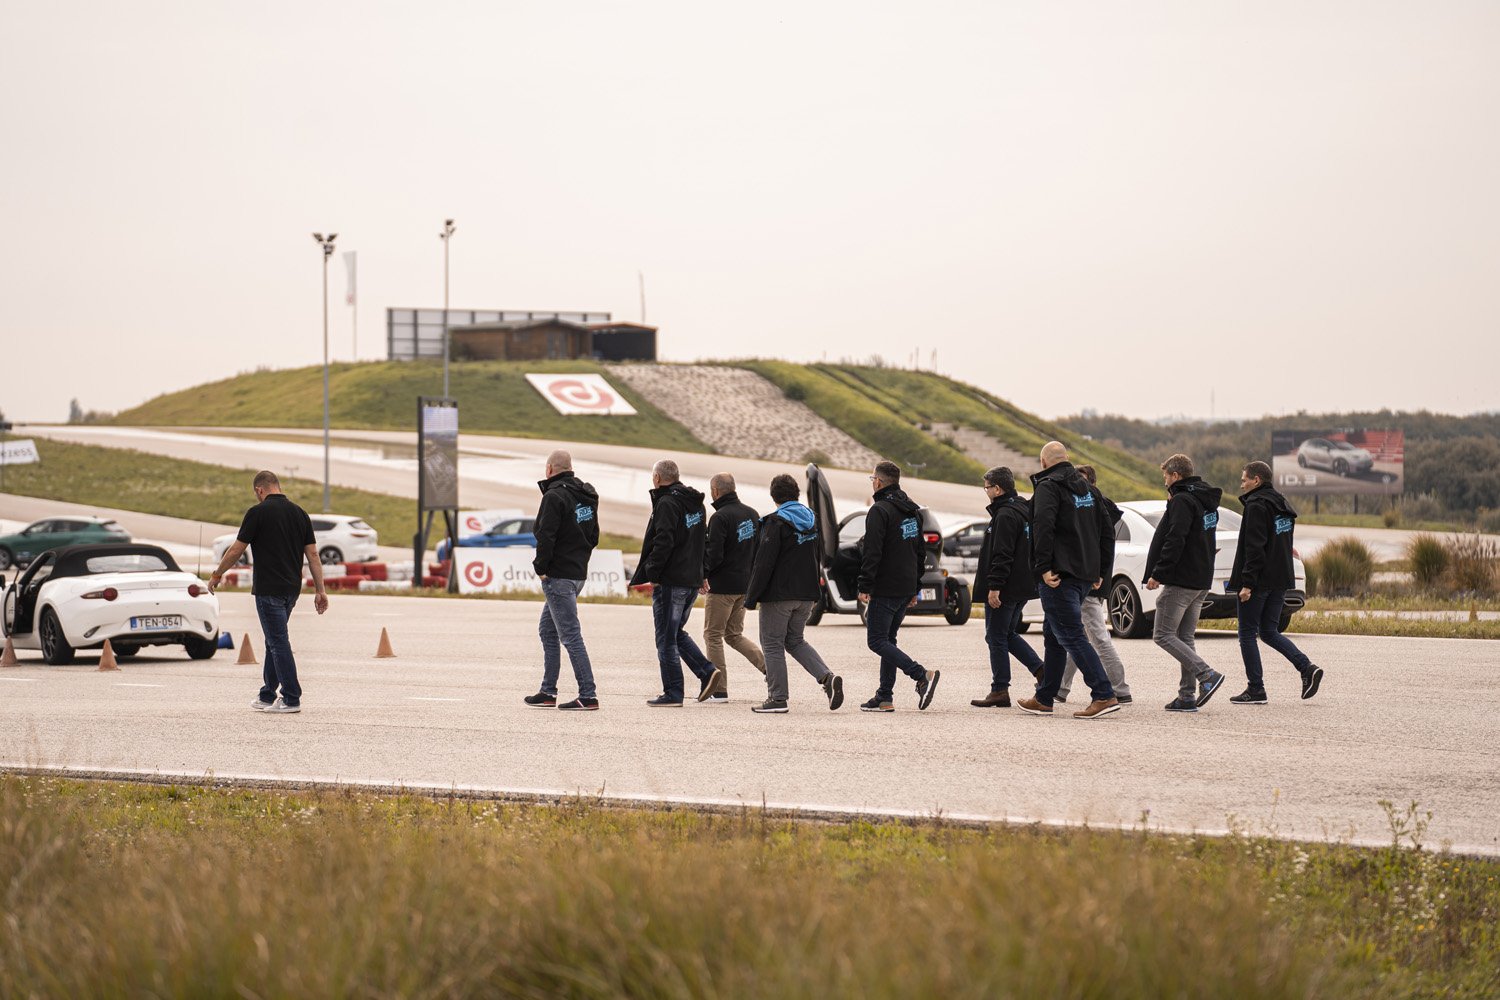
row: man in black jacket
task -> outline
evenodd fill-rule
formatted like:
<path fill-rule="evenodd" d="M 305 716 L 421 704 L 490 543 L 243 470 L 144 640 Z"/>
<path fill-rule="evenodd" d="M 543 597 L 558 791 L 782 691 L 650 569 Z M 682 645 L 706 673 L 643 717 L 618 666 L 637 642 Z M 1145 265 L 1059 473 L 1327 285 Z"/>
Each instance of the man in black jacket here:
<path fill-rule="evenodd" d="M 814 513 L 798 500 L 800 490 L 793 476 L 781 474 L 771 480 L 770 493 L 778 508 L 760 524 L 745 605 L 758 612 L 761 645 L 764 650 L 768 698 L 751 711 L 766 714 L 785 714 L 788 709 L 788 684 L 786 658 L 788 652 L 822 686 L 831 710 L 837 710 L 843 702 L 842 683 L 804 636 L 804 629 L 817 600 L 821 600 L 821 575 L 819 533 Z"/>
<path fill-rule="evenodd" d="M 652 601 L 656 643 L 663 688 L 662 693 L 646 703 L 653 707 L 681 707 L 684 697 L 683 662 L 701 682 L 697 701 L 705 701 L 718 681 L 718 672 L 684 629 L 703 582 L 706 519 L 702 493 L 681 483 L 677 463 L 664 459 L 653 466 L 651 495 L 652 513 L 646 529 L 639 561 L 630 586 L 653 585 Z"/>
<path fill-rule="evenodd" d="M 1032 570 L 1041 585 L 1038 595 L 1044 614 L 1044 674 L 1034 697 L 1018 700 L 1017 707 L 1030 714 L 1051 715 L 1069 653 L 1075 658 L 1093 697 L 1088 707 L 1074 713 L 1075 718 L 1096 719 L 1119 710 L 1120 705 L 1095 650 L 1088 641 L 1080 610 L 1085 596 L 1102 582 L 1101 574 L 1113 545 L 1113 529 L 1086 479 L 1070 464 L 1066 447 L 1056 440 L 1044 446 L 1040 454 L 1041 472 L 1032 475 Z"/>
<path fill-rule="evenodd" d="M 1302 678 L 1302 699 L 1314 697 L 1320 686 L 1324 672 L 1279 631 L 1285 593 L 1295 585 L 1294 554 L 1294 530 L 1297 513 L 1282 495 L 1270 485 L 1272 473 L 1268 463 L 1257 461 L 1247 464 L 1242 471 L 1240 500 L 1244 510 L 1236 554 L 1229 582 L 1230 590 L 1238 592 L 1238 636 L 1248 681 L 1247 691 L 1230 699 L 1235 704 L 1267 704 L 1258 639 L 1290 660 Z"/>
<path fill-rule="evenodd" d="M 537 549 L 532 565 L 541 583 L 544 602 L 539 624 L 539 634 L 543 650 L 544 672 L 539 692 L 523 700 L 532 707 L 590 711 L 598 709 L 597 694 L 588 653 L 581 633 L 576 602 L 587 579 L 589 561 L 599 539 L 597 490 L 574 475 L 570 452 L 556 449 L 547 459 L 544 479 L 538 483 L 543 497 L 533 526 Z M 562 647 L 566 647 L 578 686 L 578 697 L 559 706 L 557 699 Z"/>
<path fill-rule="evenodd" d="M 970 701 L 974 707 L 1010 707 L 1009 692 L 1012 654 L 1037 678 L 1041 675 L 1042 660 L 1017 632 L 1026 601 L 1036 597 L 1036 584 L 1031 572 L 1031 503 L 1016 492 L 1013 471 L 1003 466 L 986 471 L 983 484 L 991 520 L 984 537 L 974 582 L 973 601 L 985 606 L 985 638 L 989 651 L 992 679 L 988 696 Z"/>
<path fill-rule="evenodd" d="M 1124 676 L 1124 665 L 1114 645 L 1110 631 L 1107 606 L 1107 595 L 1112 584 L 1115 543 L 1113 536 L 1109 543 L 1107 557 L 1101 567 L 1099 584 L 1084 600 L 1081 611 L 1085 631 L 1091 645 L 1099 657 L 1117 699 L 1122 705 L 1131 704 L 1132 697 Z M 1078 469 L 1096 493 L 1096 499 L 1113 529 L 1117 529 L 1122 516 L 1122 510 L 1098 489 L 1096 471 L 1092 465 L 1078 465 Z M 1070 656 L 1056 700 L 1065 703 L 1077 670 L 1076 661 Z"/>
<path fill-rule="evenodd" d="M 726 643 L 747 659 L 760 673 L 765 674 L 765 661 L 760 648 L 744 635 L 745 595 L 748 586 L 760 519 L 756 511 L 739 500 L 733 475 L 721 472 L 710 479 L 710 491 L 715 512 L 709 520 L 704 565 L 705 620 L 704 637 L 707 655 L 719 672 L 719 679 L 709 697 L 708 703 L 723 703 L 728 701 Z"/>
<path fill-rule="evenodd" d="M 872 504 L 866 516 L 861 568 L 857 584 L 859 601 L 866 604 L 867 647 L 880 656 L 879 687 L 874 697 L 859 707 L 865 712 L 891 712 L 896 670 L 901 670 L 915 681 L 919 710 L 926 710 L 934 694 L 941 671 L 929 671 L 912 660 L 896 643 L 897 633 L 908 609 L 917 602 L 925 551 L 919 508 L 899 487 L 900 469 L 893 463 L 886 461 L 877 464 L 870 478 L 873 493 Z"/>
<path fill-rule="evenodd" d="M 1152 538 L 1143 578 L 1147 590 L 1162 590 L 1157 599 L 1152 639 L 1178 661 L 1181 667 L 1179 696 L 1166 706 L 1166 711 L 1192 713 L 1204 706 L 1225 680 L 1196 653 L 1194 638 L 1203 600 L 1212 585 L 1217 544 L 1218 505 L 1223 492 L 1195 475 L 1192 461 L 1187 455 L 1175 454 L 1160 465 L 1169 496 L 1165 513 Z"/>

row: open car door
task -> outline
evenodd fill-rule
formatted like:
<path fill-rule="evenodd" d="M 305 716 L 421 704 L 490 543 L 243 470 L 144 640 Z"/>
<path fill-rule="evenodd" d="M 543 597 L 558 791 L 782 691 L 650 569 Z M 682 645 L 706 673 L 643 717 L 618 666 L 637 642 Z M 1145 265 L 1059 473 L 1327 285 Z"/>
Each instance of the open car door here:
<path fill-rule="evenodd" d="M 821 563 L 826 568 L 832 564 L 837 554 L 838 542 L 838 523 L 830 488 L 825 477 L 817 465 L 809 463 L 806 470 L 806 491 L 807 505 L 814 514 L 820 537 L 821 553 Z"/>

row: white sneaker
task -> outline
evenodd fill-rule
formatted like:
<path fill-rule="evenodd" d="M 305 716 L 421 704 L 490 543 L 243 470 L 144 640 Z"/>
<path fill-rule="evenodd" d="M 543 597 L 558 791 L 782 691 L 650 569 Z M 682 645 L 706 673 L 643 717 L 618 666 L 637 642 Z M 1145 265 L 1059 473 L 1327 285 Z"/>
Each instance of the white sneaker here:
<path fill-rule="evenodd" d="M 294 706 L 287 705 L 282 698 L 278 697 L 276 701 L 264 707 L 263 711 L 269 714 L 288 714 L 300 712 L 300 705 Z"/>
<path fill-rule="evenodd" d="M 252 703 L 251 707 L 258 711 L 265 711 L 270 707 L 272 703 L 266 703 L 257 697 Z"/>

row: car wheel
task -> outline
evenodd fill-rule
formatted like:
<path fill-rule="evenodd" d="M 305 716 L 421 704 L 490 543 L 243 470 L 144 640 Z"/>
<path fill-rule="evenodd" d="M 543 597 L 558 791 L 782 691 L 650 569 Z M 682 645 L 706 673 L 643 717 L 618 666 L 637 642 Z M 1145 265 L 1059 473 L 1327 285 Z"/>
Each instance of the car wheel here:
<path fill-rule="evenodd" d="M 1346 461 L 1342 459 L 1334 460 L 1332 472 L 1342 477 L 1347 476 L 1348 472 L 1348 465 Z"/>
<path fill-rule="evenodd" d="M 336 547 L 330 545 L 319 550 L 319 556 L 320 562 L 324 565 L 331 565 L 343 563 L 343 553 Z"/>
<path fill-rule="evenodd" d="M 1280 617 L 1278 624 L 1278 632 L 1284 632 L 1290 627 L 1293 617 L 1293 613 L 1288 611 L 1283 613 Z"/>
<path fill-rule="evenodd" d="M 806 622 L 806 626 L 815 626 L 820 623 L 826 609 L 826 600 L 820 592 L 819 597 L 813 602 L 813 606 Z"/>
<path fill-rule="evenodd" d="M 1111 628 L 1116 636 L 1129 639 L 1141 638 L 1149 632 L 1149 625 L 1146 617 L 1142 612 L 1139 596 L 1133 584 L 1127 578 L 1121 577 L 1116 579 L 1110 590 L 1108 604 L 1108 610 Z"/>
<path fill-rule="evenodd" d="M 6 547 L 0 546 L 0 571 L 4 571 L 10 569 L 14 561 L 13 553 Z"/>
<path fill-rule="evenodd" d="M 944 615 L 949 625 L 963 626 L 969 620 L 972 613 L 972 602 L 969 589 L 966 585 L 959 583 L 951 583 L 945 589 L 945 602 Z"/>
<path fill-rule="evenodd" d="M 196 636 L 184 641 L 185 649 L 189 657 L 194 660 L 206 660 L 212 658 L 216 653 L 218 646 L 216 637 L 201 638 Z"/>
<path fill-rule="evenodd" d="M 111 646 L 117 658 L 129 658 L 137 655 L 140 651 L 140 647 L 132 646 L 127 646 L 115 648 Z"/>
<path fill-rule="evenodd" d="M 39 624 L 39 628 L 43 657 L 49 665 L 66 665 L 73 662 L 75 651 L 67 642 L 59 621 L 53 609 L 47 608 L 42 613 Z"/>

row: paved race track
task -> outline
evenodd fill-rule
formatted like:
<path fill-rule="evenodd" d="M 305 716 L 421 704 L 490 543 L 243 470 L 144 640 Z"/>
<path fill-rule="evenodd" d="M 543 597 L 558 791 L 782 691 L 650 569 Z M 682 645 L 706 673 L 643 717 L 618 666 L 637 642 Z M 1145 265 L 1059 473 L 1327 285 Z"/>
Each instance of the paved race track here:
<path fill-rule="evenodd" d="M 1200 648 L 1232 681 L 1211 706 L 1196 716 L 1167 715 L 1160 708 L 1175 692 L 1177 666 L 1149 642 L 1121 643 L 1137 702 L 1112 717 L 1090 722 L 968 707 L 989 683 L 980 621 L 958 629 L 927 619 L 904 631 L 905 646 L 944 675 L 932 709 L 918 713 L 909 683 L 899 680 L 895 715 L 863 715 L 855 706 L 874 690 L 875 666 L 856 619 L 829 619 L 809 634 L 847 684 L 848 702 L 830 714 L 817 686 L 794 666 L 790 715 L 757 716 L 747 706 L 765 694 L 758 675 L 731 652 L 731 705 L 648 710 L 643 700 L 659 691 L 648 608 L 584 605 L 583 619 L 601 688 L 602 711 L 575 714 L 526 708 L 520 699 L 536 689 L 540 673 L 533 603 L 335 595 L 330 613 L 319 619 L 304 600 L 292 625 L 306 691 L 303 714 L 277 717 L 251 711 L 260 668 L 235 666 L 232 651 L 198 664 L 177 652 L 127 661 L 121 673 L 98 673 L 92 661 L 56 669 L 23 652 L 21 668 L 0 671 L 0 762 L 10 765 L 451 786 L 891 813 L 1131 825 L 1148 815 L 1152 828 L 1219 831 L 1232 825 L 1291 837 L 1382 842 L 1389 834 L 1379 800 L 1416 801 L 1434 814 L 1428 842 L 1471 852 L 1500 852 L 1500 644 L 1477 641 L 1305 636 L 1297 640 L 1329 672 L 1321 695 L 1303 703 L 1291 667 L 1269 660 L 1271 705 L 1254 708 L 1229 704 L 1242 676 L 1232 635 L 1200 632 Z M 224 626 L 263 649 L 248 595 L 223 595 Z M 381 627 L 388 627 L 399 657 L 373 659 Z M 563 692 L 574 690 L 565 660 Z"/>

